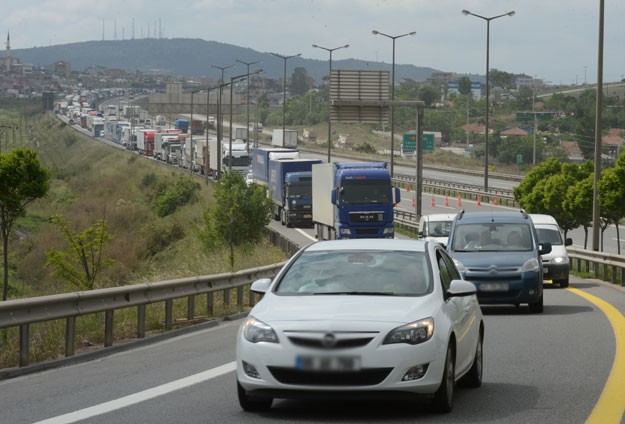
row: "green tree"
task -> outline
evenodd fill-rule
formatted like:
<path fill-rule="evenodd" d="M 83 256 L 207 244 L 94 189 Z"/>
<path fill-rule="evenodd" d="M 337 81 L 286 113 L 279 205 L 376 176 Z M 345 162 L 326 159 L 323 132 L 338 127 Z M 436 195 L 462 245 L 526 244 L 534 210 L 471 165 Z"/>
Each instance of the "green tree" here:
<path fill-rule="evenodd" d="M 516 100 L 516 110 L 531 110 L 532 108 L 533 98 L 534 94 L 531 88 L 525 86 L 521 86 L 518 92 Z"/>
<path fill-rule="evenodd" d="M 2 235 L 3 249 L 3 265 L 4 273 L 2 297 L 3 302 L 8 299 L 8 278 L 9 274 L 8 259 L 8 245 L 11 234 L 12 228 L 17 218 L 25 214 L 26 207 L 34 200 L 45 196 L 49 189 L 49 171 L 42 167 L 34 150 L 23 148 L 19 148 L 5 153 L 0 153 L 0 230 Z"/>
<path fill-rule="evenodd" d="M 214 192 L 215 205 L 205 212 L 205 226 L 200 235 L 206 247 L 210 248 L 221 243 L 226 244 L 229 248 L 230 269 L 234 269 L 234 247 L 247 242 L 254 242 L 261 239 L 265 227 L 271 222 L 272 204 L 271 199 L 267 196 L 265 188 L 255 184 L 247 186 L 242 175 L 237 173 L 226 173 L 216 184 Z"/>
<path fill-rule="evenodd" d="M 489 81 L 492 87 L 500 87 L 504 89 L 509 89 L 515 87 L 515 79 L 514 75 L 507 72 L 495 69 L 491 69 L 489 73 Z"/>
<path fill-rule="evenodd" d="M 573 229 L 581 225 L 585 231 L 584 248 L 587 248 L 588 236 L 588 230 L 591 225 L 592 221 L 594 180 L 593 174 L 589 174 L 587 177 L 580 180 L 574 185 L 568 187 L 563 204 L 563 210 L 567 212 L 574 220 Z M 568 231 L 563 228 L 565 232 L 565 238 Z"/>
<path fill-rule="evenodd" d="M 542 195 L 538 200 L 536 196 L 540 195 L 540 190 L 534 190 L 536 186 L 549 177 L 560 172 L 562 165 L 557 159 L 549 158 L 532 169 L 517 186 L 513 188 L 513 192 L 515 199 L 523 208 L 532 213 L 539 213 L 542 202 Z"/>
<path fill-rule="evenodd" d="M 56 223 L 64 238 L 70 245 L 70 249 L 65 251 L 52 248 L 46 253 L 46 265 L 55 268 L 55 275 L 69 282 L 81 290 L 93 290 L 96 286 L 96 279 L 102 269 L 113 264 L 113 260 L 104 256 L 104 245 L 114 237 L 108 232 L 106 221 L 102 219 L 79 233 L 73 230 L 67 221 L 57 215 L 50 218 L 51 222 Z"/>
<path fill-rule="evenodd" d="M 269 101 L 268 97 L 266 93 L 262 93 L 264 94 L 260 95 L 257 101 L 258 113 L 258 119 L 260 123 L 264 124 L 268 123 L 266 121 L 269 114 Z"/>
<path fill-rule="evenodd" d="M 460 94 L 464 96 L 468 96 L 471 92 L 471 88 L 472 86 L 470 78 L 466 76 L 464 76 L 459 78 L 458 83 L 458 90 Z"/>
<path fill-rule="evenodd" d="M 531 163 L 533 155 L 533 138 L 530 136 L 512 136 L 504 139 L 495 137 L 493 139 L 493 143 L 491 153 L 498 160 L 503 163 L 512 164 L 517 163 L 517 158 L 520 154 L 523 162 L 524 163 Z M 541 158 L 542 143 L 536 145 L 537 151 L 537 158 Z"/>
<path fill-rule="evenodd" d="M 561 168 L 561 172 L 547 178 L 543 187 L 544 191 L 543 198 L 543 212 L 554 217 L 566 234 L 570 230 L 578 227 L 575 211 L 569 209 L 564 206 L 569 192 L 569 188 L 576 185 L 579 181 L 585 178 L 588 174 L 585 169 L 576 164 L 568 164 L 564 163 Z"/>
<path fill-rule="evenodd" d="M 621 254 L 619 223 L 620 220 L 625 217 L 625 165 L 625 152 L 620 155 L 616 167 L 607 169 L 603 171 L 599 183 L 599 200 L 601 216 L 608 223 L 615 223 L 617 234 L 617 253 Z M 603 233 L 606 227 L 602 227 L 602 251 L 603 249 Z"/>
<path fill-rule="evenodd" d="M 439 90 L 435 87 L 431 85 L 424 85 L 419 91 L 419 99 L 423 101 L 427 107 L 434 105 L 440 98 L 440 94 Z"/>
<path fill-rule="evenodd" d="M 302 67 L 296 67 L 291 77 L 290 88 L 289 86 L 290 92 L 294 95 L 301 96 L 305 94 L 309 89 L 308 82 L 308 77 L 307 70 Z"/>

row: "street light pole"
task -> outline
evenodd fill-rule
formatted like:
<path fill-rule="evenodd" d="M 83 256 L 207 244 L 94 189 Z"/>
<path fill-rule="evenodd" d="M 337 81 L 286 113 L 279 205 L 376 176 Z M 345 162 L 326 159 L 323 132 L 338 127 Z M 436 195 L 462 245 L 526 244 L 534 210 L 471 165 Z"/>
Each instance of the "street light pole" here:
<path fill-rule="evenodd" d="M 211 67 L 221 70 L 221 78 L 219 82 L 219 88 L 220 86 L 219 95 L 219 102 L 218 100 L 219 113 L 218 111 L 219 118 L 217 121 L 218 130 L 217 133 L 220 138 L 223 134 L 223 115 L 221 109 L 221 104 L 223 96 L 224 78 L 224 71 L 235 66 L 233 63 L 232 65 L 221 67 L 215 65 L 211 65 Z M 221 139 L 218 143 L 221 144 Z"/>
<path fill-rule="evenodd" d="M 245 62 L 238 59 L 236 61 L 243 64 L 247 66 L 247 70 L 248 78 L 247 76 L 246 99 L 246 122 L 247 134 L 246 139 L 247 149 L 249 152 L 249 137 L 250 139 L 249 128 L 249 88 L 250 84 L 249 75 L 250 73 L 248 68 L 252 65 L 262 63 L 262 61 L 249 62 Z"/>
<path fill-rule="evenodd" d="M 202 90 L 194 90 L 196 91 L 191 91 L 191 100 L 190 123 L 190 135 L 189 144 L 188 159 L 187 159 L 190 172 L 192 173 L 192 168 L 191 163 L 192 159 L 193 137 L 193 111 L 194 103 L 193 98 L 194 94 Z"/>
<path fill-rule="evenodd" d="M 283 142 L 285 139 L 285 134 L 286 130 L 285 126 L 286 112 L 286 70 L 286 63 L 288 59 L 301 56 L 301 52 L 295 55 L 287 56 L 280 55 L 276 53 L 271 53 L 273 56 L 281 58 L 284 62 L 283 85 L 283 129 L 282 136 Z"/>
<path fill-rule="evenodd" d="M 592 238 L 592 251 L 599 251 L 600 243 L 600 221 L 599 184 L 601 177 L 602 126 L 603 88 L 604 35 L 604 17 L 605 11 L 604 0 L 599 0 L 599 23 L 598 46 L 597 73 L 596 110 L 595 127 L 594 169 L 593 183 Z"/>
<path fill-rule="evenodd" d="M 412 36 L 416 34 L 416 31 L 395 36 L 393 36 L 380 32 L 374 29 L 372 32 L 373 35 L 381 35 L 386 37 L 392 39 L 392 61 L 391 104 L 391 148 L 390 171 L 392 177 L 394 174 L 394 136 L 395 138 L 394 129 L 394 110 L 395 108 L 393 103 L 395 99 L 395 40 L 407 36 Z"/>
<path fill-rule="evenodd" d="M 230 108 L 229 112 L 230 116 L 229 123 L 229 153 L 228 168 L 228 172 L 231 173 L 232 169 L 232 161 L 233 157 L 232 153 L 233 131 L 232 125 L 233 125 L 233 91 L 234 84 L 235 82 L 244 78 L 249 78 L 250 75 L 255 75 L 261 73 L 263 69 L 260 69 L 250 74 L 250 73 L 245 74 L 231 77 L 230 82 Z"/>
<path fill-rule="evenodd" d="M 331 161 L 331 119 L 330 112 L 331 114 L 330 95 L 330 83 L 332 67 L 332 55 L 333 51 L 344 48 L 348 48 L 349 44 L 333 48 L 328 48 L 314 44 L 311 46 L 314 48 L 319 48 L 325 50 L 329 52 L 329 63 L 328 86 L 328 141 L 327 139 L 328 145 L 328 163 L 332 162 Z"/>
<path fill-rule="evenodd" d="M 488 192 L 488 178 L 489 144 L 488 142 L 489 138 L 489 53 L 490 21 L 505 16 L 512 16 L 516 13 L 514 11 L 506 12 L 506 13 L 491 17 L 486 17 L 475 14 L 467 10 L 462 10 L 462 14 L 467 15 L 471 15 L 484 20 L 487 22 L 486 60 L 486 100 L 485 123 L 485 130 L 484 175 L 484 191 Z"/>

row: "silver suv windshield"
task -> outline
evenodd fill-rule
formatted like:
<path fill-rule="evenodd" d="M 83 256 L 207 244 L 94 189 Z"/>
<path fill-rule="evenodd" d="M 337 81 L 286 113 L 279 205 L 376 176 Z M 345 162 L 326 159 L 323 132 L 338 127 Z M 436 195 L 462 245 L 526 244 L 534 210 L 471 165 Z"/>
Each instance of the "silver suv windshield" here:
<path fill-rule="evenodd" d="M 532 250 L 533 246 L 530 226 L 526 224 L 508 223 L 478 223 L 473 224 L 467 224 L 457 225 L 455 232 L 453 246 L 453 251 L 527 251 Z"/>

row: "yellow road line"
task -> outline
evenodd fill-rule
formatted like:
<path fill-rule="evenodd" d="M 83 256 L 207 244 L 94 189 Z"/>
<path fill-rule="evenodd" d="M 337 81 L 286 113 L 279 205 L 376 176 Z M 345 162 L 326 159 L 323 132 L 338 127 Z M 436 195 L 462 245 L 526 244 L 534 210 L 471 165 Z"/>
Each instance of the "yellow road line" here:
<path fill-rule="evenodd" d="M 625 409 L 625 318 L 615 307 L 599 298 L 574 288 L 568 288 L 568 290 L 584 298 L 596 306 L 605 314 L 609 321 L 614 332 L 616 347 L 613 365 L 605 385 L 599 399 L 590 415 L 586 421 L 587 424 L 602 424 L 621 423 Z"/>

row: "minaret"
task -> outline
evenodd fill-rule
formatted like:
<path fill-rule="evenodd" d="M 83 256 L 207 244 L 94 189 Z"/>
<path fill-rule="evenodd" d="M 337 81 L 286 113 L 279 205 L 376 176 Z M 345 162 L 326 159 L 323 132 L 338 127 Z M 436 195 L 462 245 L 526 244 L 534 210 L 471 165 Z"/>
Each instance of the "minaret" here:
<path fill-rule="evenodd" d="M 7 32 L 7 37 L 6 46 L 7 56 L 10 56 L 10 34 L 11 33 Z"/>

